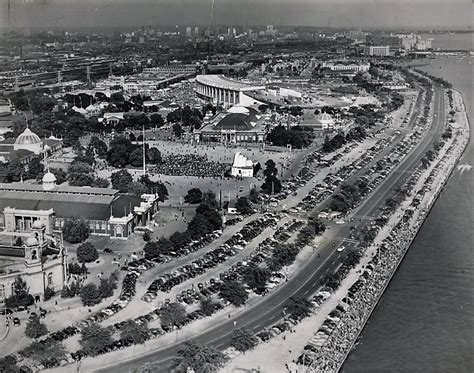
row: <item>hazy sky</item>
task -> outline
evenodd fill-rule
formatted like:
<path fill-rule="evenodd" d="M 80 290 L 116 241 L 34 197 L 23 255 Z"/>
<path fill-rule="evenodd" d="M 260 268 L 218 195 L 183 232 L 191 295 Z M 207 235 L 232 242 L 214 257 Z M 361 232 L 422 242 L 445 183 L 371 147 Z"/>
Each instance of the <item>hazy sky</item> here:
<path fill-rule="evenodd" d="M 10 0 L 10 17 L 8 17 L 8 0 L 0 0 L 0 22 L 3 27 L 13 26 L 20 27 L 100 27 L 121 26 L 125 27 L 145 25 L 207 25 L 210 21 L 209 15 L 212 1 L 214 1 L 214 24 L 241 25 L 263 25 L 267 24 L 284 25 L 303 25 L 323 27 L 343 27 L 352 28 L 385 27 L 389 28 L 404 27 L 422 27 L 439 28 L 443 27 L 472 28 L 474 16 L 472 0 L 290 0 Z"/>

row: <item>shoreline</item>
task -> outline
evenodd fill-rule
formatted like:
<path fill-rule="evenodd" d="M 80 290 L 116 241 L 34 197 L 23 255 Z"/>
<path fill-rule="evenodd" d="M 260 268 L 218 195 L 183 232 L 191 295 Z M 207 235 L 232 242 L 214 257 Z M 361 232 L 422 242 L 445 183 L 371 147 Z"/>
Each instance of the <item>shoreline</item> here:
<path fill-rule="evenodd" d="M 463 95 L 457 90 L 451 89 L 451 91 L 461 99 L 462 109 L 461 111 L 466 128 L 464 130 L 468 133 L 463 137 L 461 139 L 461 143 L 455 147 L 462 147 L 461 151 L 455 155 L 456 159 L 449 167 L 449 170 L 444 175 L 443 179 L 430 202 L 420 210 L 420 215 L 421 221 L 415 232 L 406 244 L 390 275 L 364 318 L 355 336 L 353 337 L 348 349 L 343 358 L 338 365 L 336 372 L 339 372 L 342 368 L 348 356 L 353 350 L 374 310 L 375 310 L 392 279 L 405 257 L 413 242 L 418 235 L 429 214 L 434 206 L 445 186 L 451 177 L 453 172 L 464 154 L 471 139 L 470 120 L 466 108 Z M 462 132 L 459 136 L 463 136 Z M 457 153 L 454 149 L 453 153 Z"/>

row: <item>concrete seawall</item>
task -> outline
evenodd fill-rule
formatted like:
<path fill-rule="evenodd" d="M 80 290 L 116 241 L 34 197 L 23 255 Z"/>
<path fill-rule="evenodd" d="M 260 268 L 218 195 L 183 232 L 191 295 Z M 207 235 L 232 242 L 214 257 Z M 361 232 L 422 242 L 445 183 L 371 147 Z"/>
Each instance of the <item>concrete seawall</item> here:
<path fill-rule="evenodd" d="M 461 98 L 463 109 L 462 113 L 464 117 L 463 121 L 467 131 L 467 135 L 460 132 L 460 142 L 453 148 L 453 155 L 457 159 L 449 166 L 449 170 L 445 174 L 442 181 L 437 188 L 432 199 L 430 200 L 428 205 L 424 206 L 424 210 L 423 215 L 419 215 L 422 219 L 418 226 L 412 228 L 416 228 L 416 231 L 408 241 L 383 287 L 374 302 L 370 307 L 359 328 L 357 333 L 351 341 L 349 346 L 343 358 L 339 363 L 336 371 L 339 372 L 348 356 L 352 350 L 369 319 L 379 302 L 394 275 L 405 257 L 407 252 L 420 230 L 446 184 L 449 180 L 456 166 L 463 155 L 469 143 L 471 134 L 470 131 L 470 122 L 465 109 L 465 105 L 461 95 L 458 91 L 452 90 L 457 95 Z"/>

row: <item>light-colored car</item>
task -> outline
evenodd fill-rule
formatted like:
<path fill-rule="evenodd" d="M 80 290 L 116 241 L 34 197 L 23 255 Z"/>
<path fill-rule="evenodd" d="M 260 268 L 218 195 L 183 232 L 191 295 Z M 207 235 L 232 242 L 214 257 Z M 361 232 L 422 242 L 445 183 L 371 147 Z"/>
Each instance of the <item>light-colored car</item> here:
<path fill-rule="evenodd" d="M 343 252 L 345 250 L 345 246 L 341 246 L 337 248 L 338 253 L 339 252 Z"/>

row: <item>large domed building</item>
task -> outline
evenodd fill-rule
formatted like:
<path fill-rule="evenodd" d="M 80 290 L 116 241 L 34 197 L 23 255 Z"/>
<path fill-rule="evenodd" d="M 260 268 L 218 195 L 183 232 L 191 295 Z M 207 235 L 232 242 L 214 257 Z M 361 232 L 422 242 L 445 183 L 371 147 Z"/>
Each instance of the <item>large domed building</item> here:
<path fill-rule="evenodd" d="M 20 159 L 23 164 L 27 164 L 33 158 L 44 153 L 51 154 L 61 149 L 63 144 L 62 140 L 52 136 L 48 138 L 42 139 L 28 127 L 15 139 L 11 137 L 0 142 L 0 162 L 8 162 L 14 159 Z"/>
<path fill-rule="evenodd" d="M 37 134 L 33 132 L 27 127 L 22 134 L 19 135 L 15 141 L 14 146 L 14 150 L 27 150 L 32 152 L 37 155 L 42 154 L 43 147 L 43 143 Z"/>

